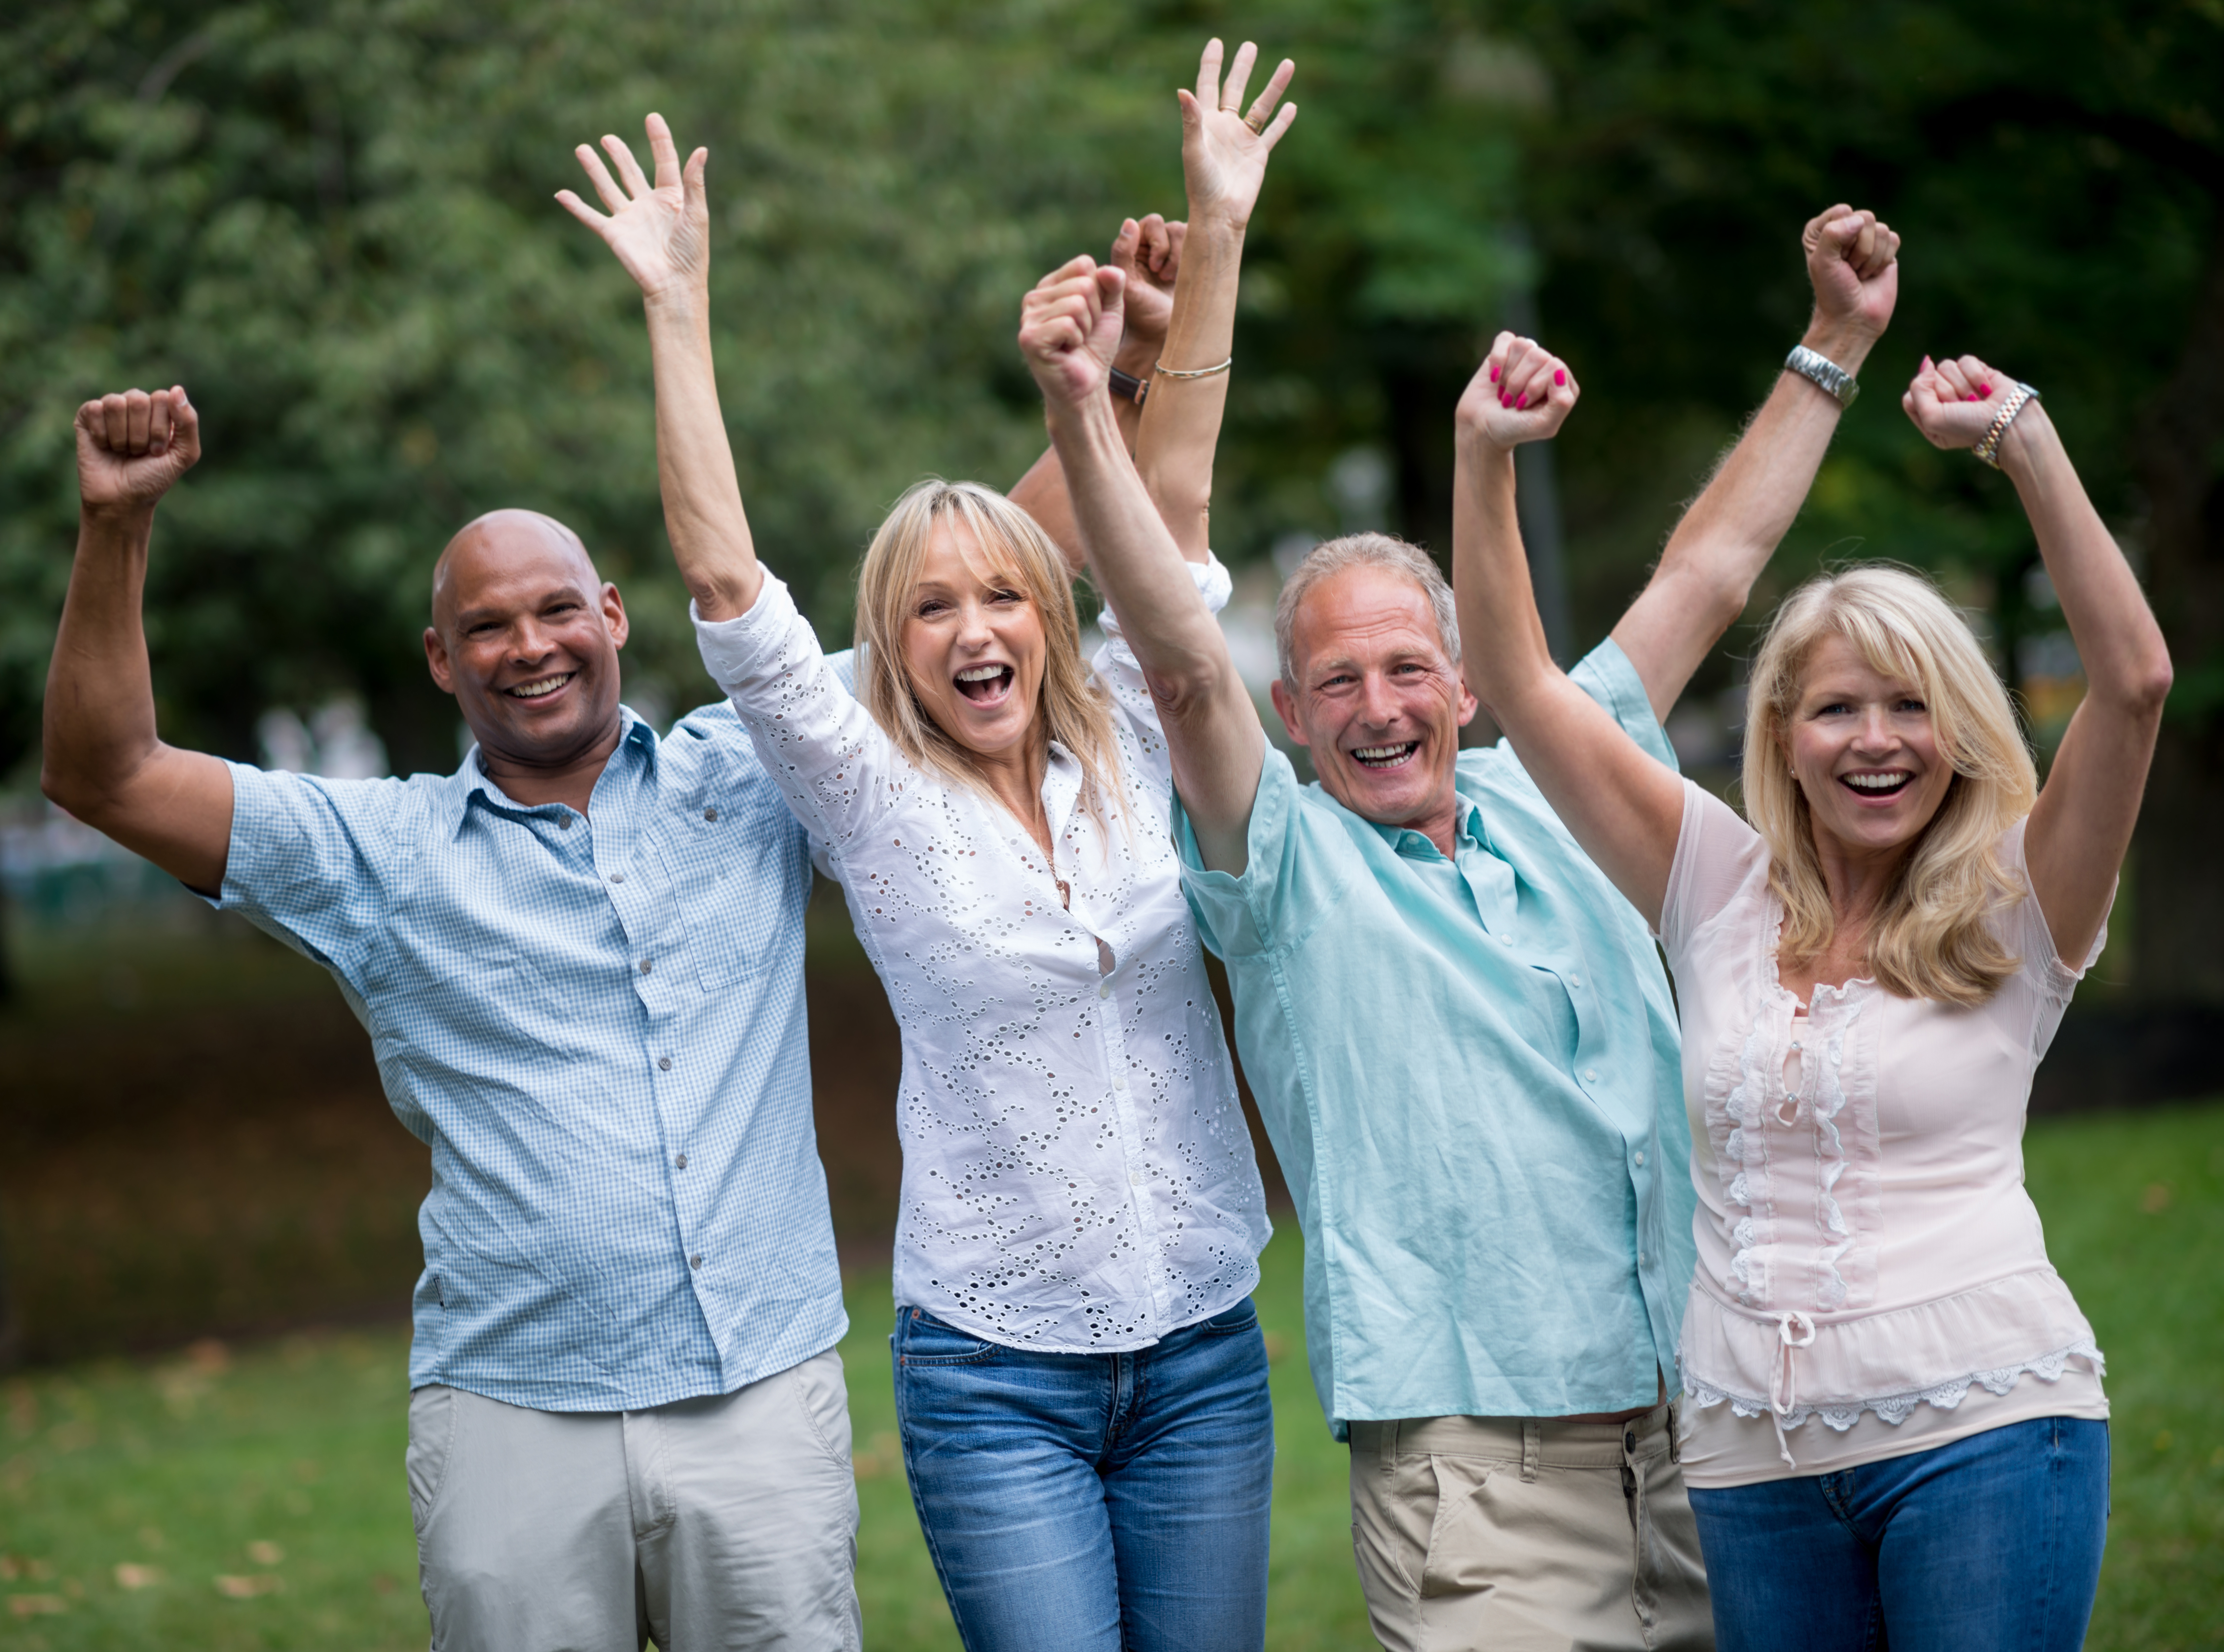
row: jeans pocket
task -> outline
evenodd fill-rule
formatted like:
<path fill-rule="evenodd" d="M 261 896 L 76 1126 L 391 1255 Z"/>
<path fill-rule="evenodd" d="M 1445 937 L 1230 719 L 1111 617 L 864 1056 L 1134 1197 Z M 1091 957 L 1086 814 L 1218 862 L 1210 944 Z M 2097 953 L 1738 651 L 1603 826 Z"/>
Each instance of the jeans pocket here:
<path fill-rule="evenodd" d="M 1233 1306 L 1200 1323 L 1195 1327 L 1202 1335 L 1223 1336 L 1241 1334 L 1254 1328 L 1257 1324 L 1257 1315 L 1254 1301 L 1247 1296 Z"/>
<path fill-rule="evenodd" d="M 988 1364 L 997 1356 L 998 1347 L 954 1327 L 915 1307 L 900 1308 L 895 1347 L 898 1365 L 946 1365 Z"/>
<path fill-rule="evenodd" d="M 419 1389 L 412 1394 L 408 1409 L 408 1435 L 405 1465 L 415 1530 L 421 1540 L 438 1503 L 452 1463 L 461 1398 L 451 1387 L 435 1384 Z"/>

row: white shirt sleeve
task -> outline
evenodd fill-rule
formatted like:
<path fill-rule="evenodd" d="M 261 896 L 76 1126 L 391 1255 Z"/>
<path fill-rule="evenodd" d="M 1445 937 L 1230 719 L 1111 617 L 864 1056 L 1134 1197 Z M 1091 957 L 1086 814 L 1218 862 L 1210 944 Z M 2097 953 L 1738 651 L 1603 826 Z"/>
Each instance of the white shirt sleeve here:
<path fill-rule="evenodd" d="M 900 791 L 913 768 L 841 679 L 782 581 L 767 572 L 758 599 L 748 612 L 730 621 L 706 621 L 690 606 L 705 668 L 731 700 L 767 770 L 815 843 L 838 849 L 871 823 Z"/>

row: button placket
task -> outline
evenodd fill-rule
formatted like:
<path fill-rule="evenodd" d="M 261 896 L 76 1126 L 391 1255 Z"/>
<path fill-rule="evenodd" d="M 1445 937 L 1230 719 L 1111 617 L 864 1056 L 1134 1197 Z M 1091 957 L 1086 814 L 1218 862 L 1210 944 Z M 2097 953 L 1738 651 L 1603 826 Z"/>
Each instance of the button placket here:
<path fill-rule="evenodd" d="M 1128 1182 L 1130 1207 L 1140 1234 L 1155 1236 L 1157 1225 L 1152 1217 L 1145 1150 L 1132 1105 L 1133 1089 L 1128 1078 L 1123 1036 L 1116 1005 L 1108 999 L 1097 1016 L 1100 1047 L 1104 1054 L 1109 1076 L 1108 1094 Z M 1147 1258 L 1157 1253 L 1155 1245 L 1136 1245 L 1133 1265 L 1143 1271 L 1152 1315 L 1151 1333 L 1156 1336 L 1170 1308 L 1161 1271 L 1150 1267 Z"/>

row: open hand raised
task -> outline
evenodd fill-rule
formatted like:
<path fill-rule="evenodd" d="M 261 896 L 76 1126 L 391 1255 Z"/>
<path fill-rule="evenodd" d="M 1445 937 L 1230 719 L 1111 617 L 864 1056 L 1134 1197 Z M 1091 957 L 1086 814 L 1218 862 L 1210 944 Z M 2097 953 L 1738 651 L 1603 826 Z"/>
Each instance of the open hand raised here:
<path fill-rule="evenodd" d="M 1019 342 L 1023 356 L 1049 403 L 1074 407 L 1105 392 L 1109 368 L 1122 332 L 1124 276 L 1119 268 L 1100 265 L 1084 254 L 1045 277 L 1024 299 Z"/>
<path fill-rule="evenodd" d="M 614 134 L 601 140 L 625 184 L 622 191 L 591 145 L 581 144 L 574 151 L 610 215 L 595 211 L 569 189 L 558 192 L 557 201 L 603 240 L 648 299 L 678 290 L 705 290 L 708 268 L 708 216 L 704 185 L 707 148 L 696 148 L 682 169 L 668 125 L 660 114 L 650 113 L 644 121 L 656 174 L 652 186 L 627 145 Z"/>
<path fill-rule="evenodd" d="M 149 394 L 136 389 L 84 402 L 75 418 L 75 432 L 81 500 L 87 509 L 150 509 L 201 456 L 197 414 L 180 386 Z"/>
<path fill-rule="evenodd" d="M 1195 93 L 1178 91 L 1182 114 L 1184 170 L 1192 220 L 1201 212 L 1214 212 L 1235 229 L 1246 227 L 1263 180 L 1268 155 L 1297 117 L 1296 104 L 1275 107 L 1295 70 L 1292 61 L 1284 59 L 1247 112 L 1242 102 L 1256 56 L 1256 47 L 1248 41 L 1238 48 L 1223 86 L 1221 78 L 1223 43 L 1216 38 L 1208 42 L 1201 58 Z"/>
<path fill-rule="evenodd" d="M 1806 224 L 1801 238 L 1815 297 L 1816 319 L 1828 326 L 1848 329 L 1870 344 L 1886 331 L 1896 303 L 1899 277 L 1897 257 L 1901 238 L 1872 212 L 1841 204 L 1829 208 Z"/>
<path fill-rule="evenodd" d="M 1502 331 L 1493 342 L 1489 354 L 1462 396 L 1456 413 L 1458 428 L 1478 434 L 1494 446 L 1505 450 L 1554 436 L 1579 398 L 1581 389 L 1564 363 L 1534 341 Z"/>

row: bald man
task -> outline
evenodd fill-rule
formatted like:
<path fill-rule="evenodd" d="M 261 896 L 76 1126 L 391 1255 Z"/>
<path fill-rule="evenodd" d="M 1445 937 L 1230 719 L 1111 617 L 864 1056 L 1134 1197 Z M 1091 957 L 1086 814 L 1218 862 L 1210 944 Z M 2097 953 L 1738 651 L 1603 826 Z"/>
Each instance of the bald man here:
<path fill-rule="evenodd" d="M 499 511 L 466 526 L 439 558 L 424 651 L 478 742 L 452 776 L 351 782 L 264 771 L 167 746 L 159 737 L 140 606 L 156 503 L 199 456 L 197 415 L 177 388 L 88 401 L 77 414 L 81 531 L 46 696 L 43 789 L 60 805 L 328 968 L 369 1032 L 395 1113 L 431 1149 L 433 1186 L 420 1214 L 426 1264 L 415 1291 L 408 1472 L 435 1647 L 546 1649 L 849 1648 L 859 1645 L 850 1426 L 837 1343 L 846 1329 L 824 1177 L 812 1132 L 801 965 L 809 870 L 805 840 L 724 704 L 688 716 L 663 741 L 619 701 L 625 605 L 570 529 L 534 512 Z"/>

